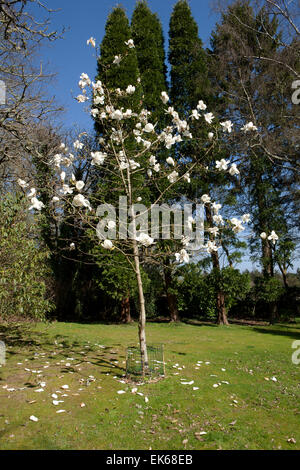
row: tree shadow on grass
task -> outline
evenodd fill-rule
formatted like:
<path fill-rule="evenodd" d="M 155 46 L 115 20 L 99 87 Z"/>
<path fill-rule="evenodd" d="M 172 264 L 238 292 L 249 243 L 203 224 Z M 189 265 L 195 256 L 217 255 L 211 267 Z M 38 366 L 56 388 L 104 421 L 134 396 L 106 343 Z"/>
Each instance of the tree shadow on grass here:
<path fill-rule="evenodd" d="M 95 346 L 86 344 L 86 341 L 72 341 L 66 336 L 59 334 L 50 339 L 46 332 L 40 332 L 33 329 L 34 323 L 22 323 L 0 324 L 0 340 L 4 341 L 9 350 L 9 356 L 19 354 L 21 350 L 26 350 L 29 361 L 33 361 L 37 358 L 33 354 L 42 350 L 45 354 L 42 359 L 55 360 L 56 357 L 66 359 L 72 356 L 76 357 L 75 361 L 84 363 L 87 359 L 92 365 L 99 366 L 101 373 L 113 372 L 124 373 L 124 369 L 116 364 L 110 363 L 113 357 L 119 356 L 119 352 L 115 351 L 111 351 L 112 346 L 108 346 L 100 350 Z M 61 373 L 68 373 L 76 371 L 73 367 L 66 367 L 61 363 Z M 81 353 L 85 351 L 86 355 Z"/>
<path fill-rule="evenodd" d="M 34 332 L 35 339 L 34 337 L 33 339 L 32 324 L 18 324 L 0 324 L 0 340 L 4 341 L 7 346 L 18 347 L 22 348 L 25 347 L 36 347 L 40 346 L 44 339 L 44 333 Z M 41 342 L 37 340 L 41 338 Z"/>
<path fill-rule="evenodd" d="M 181 321 L 182 323 L 194 326 L 199 326 L 197 327 L 206 326 L 216 328 L 220 327 L 219 326 L 219 325 L 211 321 L 187 319 L 182 319 Z"/>
<path fill-rule="evenodd" d="M 264 334 L 270 334 L 276 336 L 282 336 L 289 337 L 296 340 L 300 340 L 300 332 L 298 331 L 289 331 L 291 330 L 286 331 L 272 328 L 273 327 L 263 328 L 255 328 L 255 327 L 251 330 Z"/>

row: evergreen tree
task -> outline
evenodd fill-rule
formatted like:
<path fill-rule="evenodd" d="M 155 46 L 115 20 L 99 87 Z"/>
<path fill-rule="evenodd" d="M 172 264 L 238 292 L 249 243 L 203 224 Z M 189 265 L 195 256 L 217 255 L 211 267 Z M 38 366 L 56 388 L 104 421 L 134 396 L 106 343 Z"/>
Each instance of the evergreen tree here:
<path fill-rule="evenodd" d="M 141 96 L 141 87 L 138 83 L 140 79 L 137 59 L 136 48 L 134 47 L 129 48 L 126 42 L 132 38 L 132 34 L 128 19 L 123 8 L 115 7 L 109 16 L 106 23 L 105 32 L 100 48 L 100 55 L 98 59 L 96 80 L 102 81 L 105 85 L 111 89 L 119 89 L 123 92 L 130 85 L 136 86 L 136 91 L 131 95 L 124 93 L 124 97 L 121 101 L 125 110 L 129 108 L 136 112 L 140 104 Z M 113 63 L 116 57 L 120 58 L 119 65 L 115 66 Z"/>
<path fill-rule="evenodd" d="M 167 71 L 165 61 L 164 38 L 161 24 L 157 14 L 152 13 L 149 8 L 146 0 L 139 0 L 137 3 L 133 13 L 131 25 L 133 38 L 137 54 L 138 64 L 143 92 L 143 105 L 147 110 L 152 112 L 152 119 L 155 123 L 159 118 L 161 123 L 164 115 L 164 107 L 161 98 L 161 92 L 167 90 Z"/>

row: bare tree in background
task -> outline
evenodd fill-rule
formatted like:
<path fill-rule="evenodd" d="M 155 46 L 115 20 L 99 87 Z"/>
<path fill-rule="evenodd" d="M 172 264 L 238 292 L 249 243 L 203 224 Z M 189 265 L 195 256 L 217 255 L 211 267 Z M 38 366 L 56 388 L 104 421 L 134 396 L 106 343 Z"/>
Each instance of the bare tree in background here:
<path fill-rule="evenodd" d="M 24 0 L 0 0 L 0 74 L 2 97 L 0 108 L 0 181 L 2 185 L 7 184 L 15 173 L 19 175 L 26 174 L 26 154 L 29 155 L 33 147 L 33 141 L 29 140 L 35 134 L 34 130 L 39 124 L 48 121 L 53 114 L 59 110 L 52 99 L 48 97 L 46 87 L 53 75 L 44 71 L 42 64 L 38 65 L 38 56 L 40 48 L 44 42 L 54 41 L 62 36 L 56 31 L 50 31 L 49 17 L 52 11 L 37 0 L 30 1 Z M 46 18 L 40 18 L 43 14 Z"/>

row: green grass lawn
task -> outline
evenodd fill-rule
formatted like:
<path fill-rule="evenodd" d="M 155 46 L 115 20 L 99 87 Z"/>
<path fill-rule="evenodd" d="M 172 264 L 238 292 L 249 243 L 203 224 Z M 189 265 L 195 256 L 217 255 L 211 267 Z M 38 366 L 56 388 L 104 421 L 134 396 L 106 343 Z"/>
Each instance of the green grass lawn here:
<path fill-rule="evenodd" d="M 6 363 L 0 369 L 0 449 L 150 449 L 154 450 L 207 449 L 300 449 L 300 414 L 299 407 L 300 385 L 300 365 L 294 365 L 291 360 L 293 340 L 300 339 L 300 324 L 257 327 L 243 326 L 218 327 L 213 325 L 165 324 L 149 324 L 147 328 L 148 344 L 163 343 L 165 351 L 166 377 L 158 381 L 139 385 L 124 382 L 126 347 L 137 343 L 137 325 L 93 325 L 69 323 L 0 326 L 0 339 L 7 344 Z M 132 393 L 135 386 L 142 395 Z M 60 404 L 54 405 L 52 394 Z M 31 416 L 37 417 L 38 421 L 30 421 Z M 195 382 L 182 385 L 181 381 Z M 127 393 L 118 394 L 121 389 Z"/>

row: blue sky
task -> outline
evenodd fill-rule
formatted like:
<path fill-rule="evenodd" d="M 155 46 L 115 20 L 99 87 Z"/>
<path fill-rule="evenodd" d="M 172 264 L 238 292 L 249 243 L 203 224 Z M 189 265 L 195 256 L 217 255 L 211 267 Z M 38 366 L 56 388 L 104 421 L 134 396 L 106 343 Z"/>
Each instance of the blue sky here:
<path fill-rule="evenodd" d="M 78 104 L 73 98 L 79 93 L 78 82 L 81 72 L 87 73 L 93 79 L 96 72 L 96 58 L 95 49 L 86 45 L 86 40 L 92 36 L 96 38 L 97 44 L 101 43 L 105 30 L 105 25 L 108 15 L 119 2 L 108 0 L 85 0 L 84 2 L 76 0 L 46 0 L 46 4 L 50 8 L 57 11 L 51 15 L 51 30 L 61 30 L 64 25 L 67 29 L 62 40 L 56 41 L 42 50 L 42 59 L 44 64 L 48 64 L 48 69 L 58 74 L 49 90 L 56 98 L 58 102 L 64 106 L 66 110 L 63 121 L 64 125 L 68 128 L 72 127 L 75 123 L 79 126 L 87 129 L 93 126 L 91 119 L 83 110 L 83 106 Z M 218 18 L 211 10 L 209 0 L 190 0 L 190 8 L 199 28 L 199 34 L 205 46 L 209 45 L 210 34 Z M 168 33 L 170 16 L 176 1 L 172 0 L 148 0 L 148 4 L 151 10 L 157 13 L 162 23 L 164 32 L 166 47 L 168 43 Z M 124 0 L 122 3 L 130 20 L 136 2 L 135 0 Z"/>

